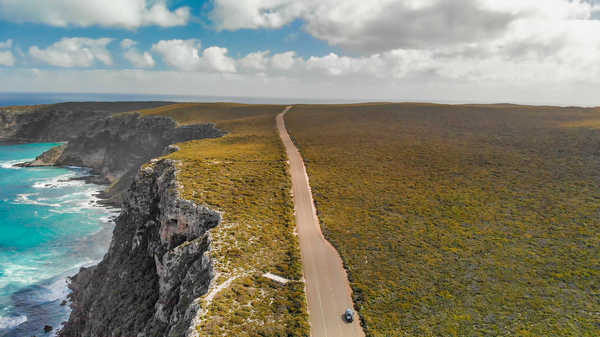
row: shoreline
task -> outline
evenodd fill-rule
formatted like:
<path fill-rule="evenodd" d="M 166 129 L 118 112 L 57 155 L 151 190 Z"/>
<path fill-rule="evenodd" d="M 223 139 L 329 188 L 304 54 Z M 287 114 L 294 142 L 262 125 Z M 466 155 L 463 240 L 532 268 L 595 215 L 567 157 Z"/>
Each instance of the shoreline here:
<path fill-rule="evenodd" d="M 58 203 L 60 196 L 50 202 L 54 205 L 48 211 L 57 214 L 78 214 L 73 216 L 84 223 L 98 228 L 86 233 L 74 233 L 62 238 L 56 238 L 52 245 L 65 245 L 66 250 L 58 253 L 64 261 L 64 265 L 59 265 L 55 272 L 51 264 L 47 270 L 40 269 L 41 274 L 48 273 L 47 277 L 40 280 L 35 280 L 31 283 L 25 282 L 18 288 L 3 295 L 7 301 L 0 320 L 4 326 L 0 330 L 3 337 L 36 335 L 41 336 L 56 336 L 63 323 L 68 320 L 71 311 L 69 297 L 71 292 L 68 287 L 71 278 L 83 268 L 88 268 L 97 265 L 106 253 L 110 244 L 116 219 L 121 211 L 119 206 L 102 202 L 102 193 L 109 187 L 105 184 L 100 184 L 90 181 L 92 170 L 84 167 L 64 166 L 44 166 L 48 168 L 59 168 L 67 170 L 70 177 L 65 177 L 54 182 L 43 183 L 36 187 L 34 184 L 26 189 L 37 189 L 44 196 L 45 191 L 75 188 L 76 193 L 82 193 L 82 197 L 76 197 L 67 201 Z M 17 202 L 20 191 L 15 191 L 14 195 L 8 194 L 7 202 Z M 18 145 L 23 143 L 1 141 L 0 145 Z M 52 331 L 44 334 L 45 325 L 52 326 Z M 28 168 L 13 165 L 13 169 L 24 170 Z M 24 267 L 28 266 L 25 261 L 15 264 Z M 72 181 L 81 181 L 83 184 L 68 184 Z M 36 199 L 31 203 L 25 202 L 20 204 L 35 205 Z M 73 192 L 64 191 L 67 196 Z M 43 179 L 58 179 L 56 177 Z M 55 226 L 56 222 L 48 225 Z"/>

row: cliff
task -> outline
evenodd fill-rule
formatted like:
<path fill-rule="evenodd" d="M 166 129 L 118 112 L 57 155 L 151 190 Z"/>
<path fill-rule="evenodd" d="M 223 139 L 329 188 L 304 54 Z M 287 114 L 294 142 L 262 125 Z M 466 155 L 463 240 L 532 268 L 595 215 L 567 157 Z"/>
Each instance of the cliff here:
<path fill-rule="evenodd" d="M 142 117 L 137 113 L 120 113 L 140 109 L 144 109 L 170 104 L 162 102 L 122 102 L 118 103 L 67 103 L 38 107 L 4 108 L 0 110 L 0 140 L 36 142 L 58 141 L 67 142 L 67 146 L 53 149 L 25 166 L 55 165 L 60 166 L 78 166 L 91 168 L 94 175 L 90 180 L 96 183 L 113 185 L 104 195 L 105 202 L 120 205 L 122 193 L 129 187 L 138 168 L 153 158 L 162 155 L 170 144 L 196 139 L 220 137 L 226 133 L 217 129 L 211 124 L 180 126 L 171 118 L 159 116 Z"/>
<path fill-rule="evenodd" d="M 105 196 L 115 204 L 119 204 L 121 194 L 129 187 L 138 168 L 143 164 L 154 158 L 162 155 L 171 144 L 196 139 L 221 137 L 225 133 L 215 128 L 213 124 L 207 124 L 187 126 L 179 126 L 171 118 L 159 116 L 143 117 L 135 113 L 101 119 L 91 124 L 87 131 L 70 140 L 62 155 L 56 160 L 56 165 L 63 166 L 71 165 L 92 168 L 95 175 L 93 182 L 113 185 Z"/>
<path fill-rule="evenodd" d="M 157 107 L 172 104 L 168 102 L 74 102 L 40 106 L 6 107 L 0 108 L 0 140 L 27 142 L 46 142 L 69 141 L 89 129 L 92 123 L 119 113 Z"/>
<path fill-rule="evenodd" d="M 220 223 L 222 217 L 219 213 L 181 198 L 178 191 L 176 164 L 170 160 L 155 161 L 138 172 L 124 200 L 121 214 L 118 219 L 109 250 L 103 260 L 96 266 L 82 270 L 72 280 L 70 286 L 73 312 L 60 335 L 65 337 L 158 336 L 183 336 L 187 334 L 191 322 L 200 306 L 193 301 L 205 294 L 214 275 L 213 264 L 208 254 L 211 244 L 209 230 Z"/>

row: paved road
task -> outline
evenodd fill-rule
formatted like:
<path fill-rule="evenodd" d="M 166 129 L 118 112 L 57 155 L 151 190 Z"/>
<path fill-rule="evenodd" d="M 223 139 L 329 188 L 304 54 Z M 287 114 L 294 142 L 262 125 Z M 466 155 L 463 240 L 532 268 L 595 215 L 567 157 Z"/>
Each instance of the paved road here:
<path fill-rule="evenodd" d="M 324 239 L 316 213 L 306 171 L 303 160 L 299 152 L 291 140 L 285 127 L 284 116 L 292 107 L 287 107 L 276 119 L 280 136 L 285 146 L 290 165 L 293 193 L 296 215 L 297 228 L 304 267 L 304 276 L 306 280 L 309 316 L 312 337 L 363 337 L 364 333 L 357 319 L 351 324 L 345 322 L 342 318 L 345 309 L 353 307 L 351 296 L 351 291 L 342 262 L 337 252 L 329 242 Z"/>

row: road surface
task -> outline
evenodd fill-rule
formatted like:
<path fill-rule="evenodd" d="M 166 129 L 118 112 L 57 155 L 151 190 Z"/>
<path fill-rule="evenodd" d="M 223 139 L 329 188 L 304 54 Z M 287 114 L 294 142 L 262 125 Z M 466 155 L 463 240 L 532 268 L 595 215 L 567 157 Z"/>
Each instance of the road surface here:
<path fill-rule="evenodd" d="M 290 165 L 290 170 L 297 228 L 304 267 L 304 275 L 306 282 L 309 317 L 312 337 L 363 337 L 364 333 L 356 315 L 354 323 L 346 323 L 341 316 L 347 308 L 353 308 L 353 303 L 351 297 L 351 291 L 343 264 L 337 252 L 331 244 L 323 237 L 315 209 L 308 178 L 302 157 L 290 138 L 285 126 L 284 116 L 292 107 L 288 107 L 276 117 L 276 121 L 280 136 L 285 146 Z"/>

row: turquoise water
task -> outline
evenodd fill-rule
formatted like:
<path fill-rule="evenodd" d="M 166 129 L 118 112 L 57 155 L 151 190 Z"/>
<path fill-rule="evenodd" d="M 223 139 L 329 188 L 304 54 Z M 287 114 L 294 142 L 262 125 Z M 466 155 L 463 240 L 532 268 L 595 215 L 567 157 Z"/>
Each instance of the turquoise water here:
<path fill-rule="evenodd" d="M 87 170 L 79 168 L 14 168 L 13 164 L 33 158 L 57 144 L 44 143 L 40 144 L 0 145 L 0 336 L 52 336 L 41 332 L 45 324 L 57 328 L 68 316 L 68 306 L 60 306 L 67 294 L 66 277 L 75 274 L 80 267 L 92 265 L 100 260 L 107 249 L 113 224 L 111 220 L 116 211 L 97 205 L 95 195 L 102 187 L 72 179 L 87 175 Z"/>

